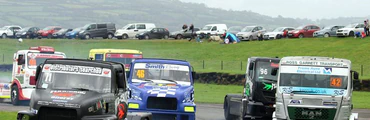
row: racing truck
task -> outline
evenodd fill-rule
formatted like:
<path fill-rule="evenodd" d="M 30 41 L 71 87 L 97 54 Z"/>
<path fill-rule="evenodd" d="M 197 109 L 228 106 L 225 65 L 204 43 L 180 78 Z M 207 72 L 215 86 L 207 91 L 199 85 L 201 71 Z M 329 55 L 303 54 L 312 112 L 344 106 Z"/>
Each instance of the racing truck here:
<path fill-rule="evenodd" d="M 98 120 L 124 120 L 129 117 L 129 120 L 151 120 L 151 113 L 128 113 L 127 99 L 129 98 L 131 93 L 127 81 L 125 74 L 125 69 L 124 64 L 113 62 L 104 62 L 76 59 L 47 59 L 45 62 L 37 67 L 35 79 L 37 83 L 36 88 L 32 95 L 30 102 L 30 109 L 27 111 L 22 111 L 18 112 L 17 119 L 20 120 L 26 119 L 31 120 Z"/>
<path fill-rule="evenodd" d="M 195 120 L 196 105 L 194 102 L 194 88 L 193 86 L 194 82 L 193 77 L 195 73 L 192 68 L 189 62 L 180 60 L 166 59 L 160 59 L 146 58 L 144 59 L 138 59 L 134 60 L 131 64 L 130 73 L 128 80 L 129 85 L 132 92 L 132 97 L 128 101 L 128 105 L 129 111 L 136 112 L 140 112 L 144 111 L 152 113 L 153 117 L 153 120 Z"/>
<path fill-rule="evenodd" d="M 273 104 L 275 103 L 275 97 L 277 77 L 278 76 L 272 75 L 274 68 L 278 68 L 280 59 L 278 58 L 256 57 L 249 57 L 248 60 L 246 74 L 246 81 L 244 86 L 244 90 L 242 94 L 227 94 L 224 98 L 224 116 L 226 120 L 245 119 L 272 119 L 272 115 L 274 110 Z"/>
<path fill-rule="evenodd" d="M 302 119 L 325 120 L 353 120 L 358 118 L 358 113 L 352 113 L 353 105 L 352 103 L 353 79 L 358 79 L 358 73 L 355 71 L 351 71 L 351 61 L 346 59 L 330 57 L 300 56 L 293 56 L 291 57 L 285 57 L 281 59 L 278 76 L 275 110 L 274 119 L 286 119 L 291 120 Z"/>
<path fill-rule="evenodd" d="M 46 60 L 44 59 L 53 58 L 65 58 L 66 56 L 64 53 L 55 51 L 53 47 L 45 46 L 40 46 L 36 47 L 31 47 L 27 50 L 20 50 L 15 53 L 14 52 L 13 61 L 12 79 L 11 83 L 5 83 L 1 85 L 0 86 L 0 98 L 8 99 L 11 98 L 11 101 L 13 105 L 17 105 L 22 104 L 28 101 L 29 101 L 32 92 L 35 88 L 36 83 L 35 78 L 36 68 L 39 64 L 44 62 Z"/>

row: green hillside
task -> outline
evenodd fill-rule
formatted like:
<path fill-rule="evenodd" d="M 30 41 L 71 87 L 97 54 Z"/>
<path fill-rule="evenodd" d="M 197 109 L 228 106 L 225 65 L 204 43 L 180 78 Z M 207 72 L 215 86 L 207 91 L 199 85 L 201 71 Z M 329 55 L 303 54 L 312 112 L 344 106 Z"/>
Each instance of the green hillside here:
<path fill-rule="evenodd" d="M 279 26 L 297 26 L 306 23 L 312 23 L 312 21 L 300 19 L 283 18 L 283 17 L 274 18 L 247 11 L 230 11 L 205 7 L 207 6 L 203 4 L 187 3 L 183 3 L 178 0 L 97 0 L 31 0 L 16 0 L 12 1 L 6 0 L 0 0 L 0 26 L 15 24 L 23 26 L 36 26 L 43 27 L 51 25 L 59 25 L 70 28 L 79 27 L 92 22 L 111 22 L 116 23 L 118 28 L 120 28 L 126 24 L 136 22 L 151 22 L 156 23 L 158 27 L 165 27 L 172 31 L 180 29 L 184 23 L 194 23 L 196 27 L 202 27 L 206 24 L 213 23 L 224 23 L 230 26 L 238 25 L 243 26 L 256 24 L 271 28 Z"/>
<path fill-rule="evenodd" d="M 362 78 L 370 78 L 370 71 L 369 58 L 370 38 L 363 39 L 345 38 L 307 38 L 305 39 L 291 39 L 268 41 L 241 42 L 240 44 L 235 44 L 227 45 L 214 42 L 209 43 L 207 42 L 199 43 L 193 42 L 189 42 L 185 40 L 126 40 L 122 41 L 116 40 L 36 40 L 24 40 L 24 43 L 19 43 L 15 40 L 0 40 L 0 44 L 3 45 L 0 49 L 0 58 L 5 54 L 4 61 L 0 60 L 0 64 L 4 63 L 8 64 L 12 61 L 11 57 L 16 50 L 27 49 L 31 46 L 36 46 L 43 45 L 55 47 L 57 51 L 61 51 L 66 53 L 68 57 L 82 58 L 87 59 L 89 50 L 93 48 L 120 48 L 137 49 L 143 51 L 144 57 L 165 58 L 172 58 L 190 61 L 196 70 L 200 72 L 214 72 L 245 73 L 245 65 L 248 57 L 255 56 L 264 56 L 273 57 L 277 56 L 281 57 L 286 56 L 325 56 L 343 58 L 351 60 L 353 65 L 353 69 L 361 73 L 361 65 L 363 65 L 363 74 Z M 223 70 L 221 70 L 221 60 L 223 65 Z M 203 59 L 205 64 L 203 70 Z"/>

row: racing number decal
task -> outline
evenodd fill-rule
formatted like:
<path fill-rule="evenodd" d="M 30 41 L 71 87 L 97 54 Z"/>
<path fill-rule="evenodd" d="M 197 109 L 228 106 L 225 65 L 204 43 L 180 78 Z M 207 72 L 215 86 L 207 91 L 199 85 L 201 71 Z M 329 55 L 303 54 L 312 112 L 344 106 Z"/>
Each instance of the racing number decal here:
<path fill-rule="evenodd" d="M 138 78 L 144 78 L 145 76 L 145 71 L 143 70 L 137 70 L 137 74 L 136 74 Z"/>
<path fill-rule="evenodd" d="M 330 86 L 335 87 L 341 87 L 342 79 L 340 78 L 331 78 L 330 82 Z"/>
<path fill-rule="evenodd" d="M 260 74 L 263 75 L 267 75 L 268 73 L 267 69 L 260 68 Z"/>

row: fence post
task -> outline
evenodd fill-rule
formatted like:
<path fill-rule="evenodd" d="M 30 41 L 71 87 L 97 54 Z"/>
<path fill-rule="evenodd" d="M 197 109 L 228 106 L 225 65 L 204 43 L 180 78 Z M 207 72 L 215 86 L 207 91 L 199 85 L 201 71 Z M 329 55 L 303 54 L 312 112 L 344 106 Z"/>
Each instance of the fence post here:
<path fill-rule="evenodd" d="M 363 76 L 363 65 L 361 65 L 361 76 Z"/>
<path fill-rule="evenodd" d="M 202 65 L 204 70 L 205 67 L 204 61 L 204 59 Z"/>
<path fill-rule="evenodd" d="M 240 70 L 242 71 L 242 60 L 240 63 L 240 67 L 241 69 Z"/>
<path fill-rule="evenodd" d="M 223 70 L 223 61 L 221 61 L 221 70 Z"/>

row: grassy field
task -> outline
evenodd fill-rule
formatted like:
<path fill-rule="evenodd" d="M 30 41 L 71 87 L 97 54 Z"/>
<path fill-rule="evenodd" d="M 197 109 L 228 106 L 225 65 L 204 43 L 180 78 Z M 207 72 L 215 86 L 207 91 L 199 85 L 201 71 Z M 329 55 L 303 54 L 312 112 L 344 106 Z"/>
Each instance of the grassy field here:
<path fill-rule="evenodd" d="M 370 51 L 368 50 L 370 47 L 370 38 L 363 39 L 345 38 L 308 38 L 304 39 L 291 39 L 268 41 L 264 41 L 242 42 L 239 44 L 226 45 L 215 42 L 208 43 L 208 42 L 201 43 L 191 42 L 184 40 L 45 40 L 25 40 L 22 44 L 13 39 L 0 40 L 0 64 L 11 64 L 13 53 L 17 50 L 24 49 L 28 49 L 28 47 L 41 45 L 52 46 L 56 48 L 56 50 L 64 52 L 70 57 L 87 59 L 89 50 L 95 48 L 118 48 L 135 49 L 143 51 L 145 57 L 182 59 L 191 62 L 197 72 L 219 72 L 236 73 L 240 74 L 245 73 L 245 65 L 248 57 L 255 56 L 262 56 L 273 57 L 277 56 L 281 57 L 286 56 L 325 56 L 343 58 L 351 60 L 353 65 L 353 69 L 361 73 L 361 65 L 363 65 L 363 76 L 360 78 L 370 78 L 370 66 L 368 63 Z M 203 67 L 203 60 L 204 62 L 204 70 Z"/>
<path fill-rule="evenodd" d="M 18 112 L 10 112 L 0 111 L 0 116 L 1 120 L 12 120 L 16 119 L 17 113 Z"/>

